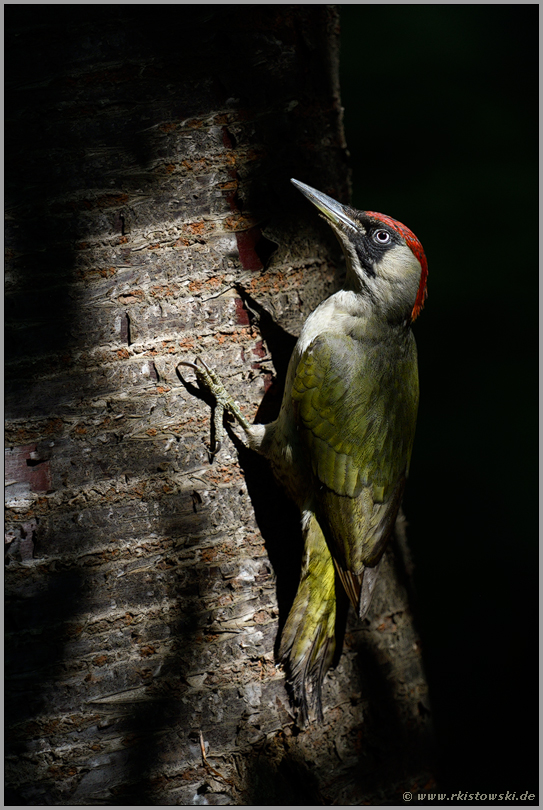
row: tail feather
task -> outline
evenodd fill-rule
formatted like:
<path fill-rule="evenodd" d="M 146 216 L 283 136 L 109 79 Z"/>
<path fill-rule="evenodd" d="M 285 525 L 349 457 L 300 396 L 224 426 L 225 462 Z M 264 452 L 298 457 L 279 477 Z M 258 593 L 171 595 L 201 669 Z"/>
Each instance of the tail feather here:
<path fill-rule="evenodd" d="M 340 564 L 336 561 L 335 562 L 336 568 L 339 578 L 348 597 L 350 602 L 357 611 L 360 599 L 361 589 L 365 570 L 364 568 L 360 575 L 356 575 L 349 571 L 342 568 Z"/>
<path fill-rule="evenodd" d="M 359 619 L 364 618 L 370 606 L 381 563 L 381 559 L 376 565 L 371 567 L 365 566 L 360 574 L 355 574 L 345 570 L 335 561 L 337 573 L 351 603 L 357 612 Z"/>
<path fill-rule="evenodd" d="M 305 512 L 303 524 L 305 546 L 299 587 L 281 637 L 279 657 L 287 672 L 287 680 L 292 694 L 294 705 L 299 708 L 302 722 L 306 723 L 313 712 L 322 722 L 322 684 L 324 676 L 332 661 L 335 648 L 335 626 L 336 614 L 335 569 L 325 538 L 314 514 Z"/>
<path fill-rule="evenodd" d="M 381 563 L 380 559 L 376 566 L 372 567 L 365 567 L 363 574 L 362 585 L 358 605 L 358 613 L 359 619 L 363 619 L 365 616 L 370 606 L 378 576 Z"/>

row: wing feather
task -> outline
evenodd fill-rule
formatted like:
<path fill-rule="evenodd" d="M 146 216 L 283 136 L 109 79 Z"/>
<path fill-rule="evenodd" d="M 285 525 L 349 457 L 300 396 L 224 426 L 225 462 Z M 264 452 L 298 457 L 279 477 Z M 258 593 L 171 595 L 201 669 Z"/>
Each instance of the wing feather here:
<path fill-rule="evenodd" d="M 404 345 L 392 346 L 392 351 L 384 351 L 381 343 L 357 340 L 350 336 L 322 333 L 310 344 L 299 362 L 292 390 L 299 435 L 307 453 L 319 493 L 315 509 L 332 552 L 338 573 L 351 600 L 358 607 L 364 587 L 364 569 L 378 564 L 391 531 L 401 502 L 414 436 L 418 398 L 418 382 L 415 343 L 410 333 Z"/>

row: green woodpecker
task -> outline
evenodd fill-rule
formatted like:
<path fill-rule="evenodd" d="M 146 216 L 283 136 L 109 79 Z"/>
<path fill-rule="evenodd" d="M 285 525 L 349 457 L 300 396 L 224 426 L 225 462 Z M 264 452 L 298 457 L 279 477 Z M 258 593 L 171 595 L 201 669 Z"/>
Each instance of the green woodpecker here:
<path fill-rule="evenodd" d="M 419 394 L 416 346 L 411 327 L 426 299 L 427 263 L 421 243 L 407 227 L 383 214 L 355 210 L 298 181 L 291 181 L 319 210 L 339 238 L 345 257 L 347 269 L 344 287 L 324 301 L 307 317 L 290 361 L 281 409 L 277 420 L 267 425 L 250 425 L 225 390 L 217 375 L 205 365 L 186 364 L 195 370 L 199 384 L 209 389 L 216 399 L 215 420 L 216 443 L 221 443 L 223 410 L 229 411 L 244 429 L 250 447 L 268 458 L 277 478 L 300 508 L 304 547 L 299 587 L 281 637 L 279 656 L 285 667 L 294 702 L 305 721 L 311 712 L 322 718 L 321 686 L 335 649 L 336 587 L 341 583 L 361 619 L 370 605 L 380 562 L 400 508 L 413 445 Z"/>

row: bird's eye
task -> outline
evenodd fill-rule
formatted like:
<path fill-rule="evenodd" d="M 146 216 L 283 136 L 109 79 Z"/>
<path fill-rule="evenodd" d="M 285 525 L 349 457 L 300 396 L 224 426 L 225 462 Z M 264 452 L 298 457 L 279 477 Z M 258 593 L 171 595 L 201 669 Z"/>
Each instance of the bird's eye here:
<path fill-rule="evenodd" d="M 391 237 L 389 233 L 385 230 L 376 230 L 373 235 L 373 240 L 377 243 L 381 245 L 385 245 L 390 241 Z"/>

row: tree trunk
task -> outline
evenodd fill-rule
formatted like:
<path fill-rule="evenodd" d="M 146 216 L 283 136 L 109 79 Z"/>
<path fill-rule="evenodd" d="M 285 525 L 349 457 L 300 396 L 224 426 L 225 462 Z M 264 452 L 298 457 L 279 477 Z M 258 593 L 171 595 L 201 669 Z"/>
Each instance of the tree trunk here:
<path fill-rule="evenodd" d="M 208 461 L 212 411 L 187 374 L 176 374 L 177 362 L 201 356 L 217 370 L 249 419 L 267 422 L 277 414 L 288 359 L 304 318 L 334 287 L 342 261 L 333 236 L 288 181 L 292 175 L 344 201 L 348 199 L 348 175 L 337 78 L 338 15 L 332 6 L 12 6 L 7 8 L 8 368 L 7 405 L 7 777 L 12 803 L 36 805 L 351 804 L 392 802 L 429 779 L 427 690 L 409 600 L 404 539 L 388 552 L 370 616 L 361 624 L 349 617 L 341 659 L 324 684 L 324 724 L 299 730 L 273 652 L 296 588 L 301 551 L 298 513 L 274 483 L 265 461 L 246 450 L 233 430 L 213 464 Z"/>

